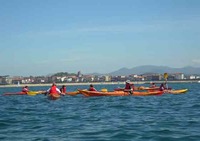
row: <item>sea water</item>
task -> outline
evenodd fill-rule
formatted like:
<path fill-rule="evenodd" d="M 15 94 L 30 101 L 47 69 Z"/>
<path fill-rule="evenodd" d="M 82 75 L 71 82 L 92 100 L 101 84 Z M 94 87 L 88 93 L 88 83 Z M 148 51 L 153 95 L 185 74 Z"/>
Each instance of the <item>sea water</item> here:
<path fill-rule="evenodd" d="M 45 95 L 27 96 L 1 96 L 6 92 L 17 92 L 21 90 L 21 87 L 9 88 L 0 88 L 0 141 L 9 141 L 13 140 L 18 141 L 43 141 L 86 140 L 84 141 L 93 140 L 108 140 L 121 141 L 125 140 L 142 141 L 200 141 L 200 84 L 196 83 L 186 83 L 184 84 L 169 84 L 169 87 L 176 89 L 188 88 L 189 89 L 188 93 L 175 95 L 171 94 L 166 94 L 159 96 L 136 96 L 102 97 L 84 97 L 83 95 L 71 96 L 63 96 L 57 100 L 49 100 Z M 110 91 L 118 87 L 123 87 L 123 85 L 94 85 L 96 89 L 100 90 L 104 87 Z M 78 89 L 87 89 L 89 86 L 67 86 L 67 91 L 74 91 Z M 31 90 L 45 90 L 49 87 L 30 87 Z"/>

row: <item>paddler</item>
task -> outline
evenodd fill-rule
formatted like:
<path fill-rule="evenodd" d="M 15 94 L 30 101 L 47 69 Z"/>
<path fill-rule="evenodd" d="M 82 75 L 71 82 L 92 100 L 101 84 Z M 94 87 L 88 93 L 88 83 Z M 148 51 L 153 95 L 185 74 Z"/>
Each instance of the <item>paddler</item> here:
<path fill-rule="evenodd" d="M 128 93 L 132 94 L 134 90 L 134 84 L 129 81 L 131 80 L 127 80 L 125 85 L 124 92 L 130 92 Z"/>
<path fill-rule="evenodd" d="M 57 88 L 56 83 L 53 83 L 51 87 L 52 88 L 50 88 L 46 91 L 48 95 L 49 94 L 57 94 L 55 93 L 60 94 L 61 94 L 61 91 Z"/>
<path fill-rule="evenodd" d="M 165 84 L 163 83 L 162 82 L 159 88 L 160 91 L 163 91 L 167 89 Z"/>
<path fill-rule="evenodd" d="M 156 84 L 152 82 L 150 84 L 150 88 L 156 88 Z"/>
<path fill-rule="evenodd" d="M 91 83 L 90 86 L 88 90 L 89 91 L 97 91 Z"/>
<path fill-rule="evenodd" d="M 22 89 L 22 93 L 23 92 L 27 94 L 28 90 L 29 92 L 28 86 L 24 86 Z"/>
<path fill-rule="evenodd" d="M 64 84 L 60 89 L 61 93 L 64 94 L 66 93 L 66 86 Z"/>

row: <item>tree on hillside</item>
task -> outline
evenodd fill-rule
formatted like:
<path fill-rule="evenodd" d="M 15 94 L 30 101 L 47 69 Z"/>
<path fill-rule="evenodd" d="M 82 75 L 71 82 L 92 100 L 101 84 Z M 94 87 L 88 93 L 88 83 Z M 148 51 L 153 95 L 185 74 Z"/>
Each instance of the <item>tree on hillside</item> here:
<path fill-rule="evenodd" d="M 74 73 L 62 72 L 58 72 L 58 73 L 51 75 L 54 76 L 58 76 L 63 77 L 64 76 L 68 76 L 77 75 Z"/>

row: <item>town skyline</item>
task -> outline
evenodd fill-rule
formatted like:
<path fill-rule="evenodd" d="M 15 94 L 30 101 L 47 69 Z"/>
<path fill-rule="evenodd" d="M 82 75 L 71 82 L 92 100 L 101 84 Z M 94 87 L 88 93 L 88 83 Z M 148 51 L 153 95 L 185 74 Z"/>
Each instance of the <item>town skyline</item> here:
<path fill-rule="evenodd" d="M 194 67 L 188 66 L 181 68 L 173 68 L 166 66 L 161 66 L 147 65 L 143 65 L 145 66 L 141 66 L 130 68 L 121 68 L 117 70 L 110 72 L 102 74 L 104 73 L 100 73 L 96 72 L 90 73 L 83 73 L 85 75 L 103 75 L 118 76 L 122 75 L 126 76 L 134 74 L 139 75 L 151 73 L 149 74 L 162 74 L 167 73 L 169 74 L 182 73 L 186 75 L 196 75 L 200 74 L 200 67 Z M 79 71 L 73 72 L 62 71 L 53 73 L 49 73 L 44 75 L 29 75 L 25 76 L 21 75 L 14 75 L 17 76 L 27 77 L 32 76 L 49 76 L 63 74 L 73 75 L 78 73 L 82 73 L 82 72 L 80 69 Z M 1 76 L 10 76 L 14 77 L 14 76 L 7 74 L 3 74 L 5 75 L 0 75 Z"/>
<path fill-rule="evenodd" d="M 167 80 L 163 75 L 167 73 L 162 74 L 156 73 L 149 73 L 137 75 L 138 74 L 122 75 L 118 75 L 114 76 L 108 75 L 88 75 L 82 74 L 80 71 L 76 73 L 78 74 L 72 73 L 62 72 L 49 76 L 30 76 L 26 77 L 20 76 L 16 76 L 12 77 L 8 76 L 0 76 L 0 85 L 11 85 L 30 84 L 40 84 L 59 83 L 81 83 L 106 82 L 124 82 L 128 80 L 136 82 L 148 83 L 149 81 L 153 81 L 162 82 L 168 80 L 168 81 L 185 82 L 200 82 L 200 75 L 186 75 L 183 73 L 172 73 L 168 74 Z"/>

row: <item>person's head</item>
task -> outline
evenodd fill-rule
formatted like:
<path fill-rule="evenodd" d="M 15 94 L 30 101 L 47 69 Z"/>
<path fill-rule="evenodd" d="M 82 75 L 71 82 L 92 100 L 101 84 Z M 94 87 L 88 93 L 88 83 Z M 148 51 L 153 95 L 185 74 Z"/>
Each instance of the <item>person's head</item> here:
<path fill-rule="evenodd" d="M 92 83 L 91 85 L 90 83 L 90 87 L 93 87 Z"/>
<path fill-rule="evenodd" d="M 52 86 L 56 86 L 56 84 L 57 83 L 53 82 Z"/>
<path fill-rule="evenodd" d="M 155 83 L 152 83 L 152 85 L 155 85 Z"/>
<path fill-rule="evenodd" d="M 126 80 L 126 83 L 130 84 L 130 80 Z"/>
<path fill-rule="evenodd" d="M 65 88 L 67 86 L 63 85 L 62 88 Z"/>
<path fill-rule="evenodd" d="M 23 87 L 26 88 L 28 88 L 28 86 Z"/>

